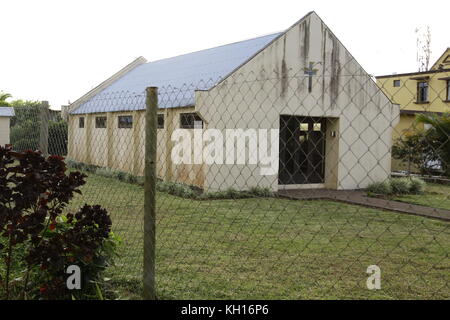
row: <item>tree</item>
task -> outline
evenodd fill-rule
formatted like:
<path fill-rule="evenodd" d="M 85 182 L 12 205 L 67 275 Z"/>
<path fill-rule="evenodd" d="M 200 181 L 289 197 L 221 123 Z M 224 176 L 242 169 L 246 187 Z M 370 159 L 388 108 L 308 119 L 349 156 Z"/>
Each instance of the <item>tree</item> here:
<path fill-rule="evenodd" d="M 427 141 L 434 146 L 436 154 L 438 155 L 439 160 L 446 175 L 450 175 L 450 114 L 445 114 L 441 115 L 432 114 L 428 115 L 424 114 L 417 115 L 416 121 L 419 123 L 426 124 L 431 126 L 431 128 L 427 130 Z"/>
<path fill-rule="evenodd" d="M 37 150 L 39 147 L 39 129 L 41 124 L 40 115 L 40 102 L 36 101 L 31 101 L 15 100 L 10 103 L 10 106 L 14 107 L 15 115 L 11 120 L 11 143 L 16 151 L 33 150 Z"/>
<path fill-rule="evenodd" d="M 10 104 L 15 110 L 15 115 L 11 120 L 11 143 L 16 151 L 33 150 L 38 150 L 40 137 L 39 137 L 41 121 L 41 102 L 35 101 L 14 100 Z M 67 155 L 67 149 L 68 131 L 67 122 L 62 119 L 60 115 L 52 116 L 49 122 L 49 138 L 48 153 L 55 155 Z"/>
<path fill-rule="evenodd" d="M 392 151 L 392 156 L 408 165 L 408 170 L 411 171 L 413 165 L 419 169 L 421 173 L 428 174 L 435 170 L 430 168 L 430 164 L 437 163 L 441 165 L 442 169 L 447 176 L 450 176 L 450 115 L 446 114 L 441 116 L 434 114 L 428 115 L 422 114 L 417 116 L 416 122 L 419 123 L 430 125 L 429 129 L 419 131 L 413 134 L 402 137 L 397 140 L 393 146 Z"/>
<path fill-rule="evenodd" d="M 430 174 L 429 164 L 440 160 L 436 151 L 436 146 L 430 142 L 426 131 L 419 131 L 414 134 L 410 134 L 402 137 L 396 140 L 392 148 L 392 155 L 394 159 L 400 160 L 407 165 L 409 173 L 415 168 L 419 169 L 422 174 Z"/>
<path fill-rule="evenodd" d="M 5 101 L 13 96 L 9 95 L 11 94 L 5 93 L 2 91 L 0 91 L 0 107 L 6 107 L 10 106 L 10 103 L 7 101 Z"/>
<path fill-rule="evenodd" d="M 419 72 L 424 71 L 428 71 L 431 55 L 431 33 L 430 26 L 427 26 L 424 31 L 423 28 L 416 28 L 415 32 L 417 36 L 416 44 L 417 50 L 417 57 L 416 57 L 418 65 Z"/>

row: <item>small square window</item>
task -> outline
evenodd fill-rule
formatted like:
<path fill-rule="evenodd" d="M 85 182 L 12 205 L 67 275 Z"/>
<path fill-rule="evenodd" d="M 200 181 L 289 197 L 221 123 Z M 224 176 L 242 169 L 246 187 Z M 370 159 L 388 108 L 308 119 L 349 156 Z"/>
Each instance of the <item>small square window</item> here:
<path fill-rule="evenodd" d="M 79 120 L 79 128 L 84 128 L 85 124 L 85 119 L 84 117 L 80 117 Z"/>
<path fill-rule="evenodd" d="M 309 127 L 309 124 L 307 123 L 301 123 L 300 126 L 300 131 L 308 131 Z"/>
<path fill-rule="evenodd" d="M 394 80 L 393 82 L 393 86 L 396 87 L 400 87 L 401 82 L 399 81 L 401 80 Z"/>
<path fill-rule="evenodd" d="M 103 117 L 96 117 L 95 120 L 95 128 L 106 128 L 107 124 L 107 117 L 101 116 Z"/>
<path fill-rule="evenodd" d="M 159 129 L 163 129 L 164 127 L 164 114 L 158 114 L 157 119 L 157 128 Z"/>
<path fill-rule="evenodd" d="M 118 128 L 132 128 L 133 124 L 133 117 L 131 116 L 118 116 Z"/>
<path fill-rule="evenodd" d="M 321 131 L 321 123 L 314 123 L 313 127 L 313 131 Z"/>
<path fill-rule="evenodd" d="M 199 129 L 203 128 L 203 122 L 201 118 L 195 113 L 183 113 L 181 114 L 180 115 L 180 128 L 187 129 Z"/>

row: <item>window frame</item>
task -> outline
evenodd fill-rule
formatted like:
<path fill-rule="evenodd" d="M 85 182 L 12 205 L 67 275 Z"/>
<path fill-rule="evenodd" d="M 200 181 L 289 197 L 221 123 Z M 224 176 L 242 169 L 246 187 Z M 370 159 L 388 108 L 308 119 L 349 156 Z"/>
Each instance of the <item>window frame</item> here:
<path fill-rule="evenodd" d="M 393 87 L 400 87 L 401 85 L 401 80 L 400 79 L 396 79 L 394 80 L 393 81 Z M 397 84 L 399 85 L 396 85 Z"/>
<path fill-rule="evenodd" d="M 447 79 L 446 84 L 447 91 L 446 94 L 446 101 L 449 102 L 450 102 L 450 79 Z"/>
<path fill-rule="evenodd" d="M 117 118 L 118 124 L 118 128 L 121 129 L 131 129 L 133 128 L 133 124 L 134 120 L 132 115 L 119 115 Z M 132 120 L 125 123 L 128 125 L 124 125 L 123 122 L 123 121 L 120 120 L 125 118 L 128 118 Z"/>
<path fill-rule="evenodd" d="M 180 113 L 179 126 L 182 129 L 203 129 L 203 119 L 195 112 L 187 112 L 185 113 Z M 201 122 L 201 128 L 196 128 L 195 126 L 195 122 L 197 121 Z M 192 123 L 189 122 L 192 120 Z M 185 120 L 187 119 L 188 121 Z"/>
<path fill-rule="evenodd" d="M 85 117 L 83 116 L 84 117 L 79 117 L 78 126 L 79 129 L 84 129 L 85 127 Z"/>
<path fill-rule="evenodd" d="M 96 116 L 95 119 L 95 128 L 98 129 L 103 129 L 107 128 L 107 117 L 105 116 Z M 99 120 L 101 119 L 103 123 L 101 126 L 99 126 L 100 122 Z"/>
<path fill-rule="evenodd" d="M 429 103 L 429 85 L 428 81 L 418 81 L 417 86 L 417 98 L 416 102 L 419 103 Z M 425 100 L 423 96 L 423 91 L 426 87 L 426 95 Z M 424 84 L 427 86 L 422 86 L 420 85 Z"/>
<path fill-rule="evenodd" d="M 165 125 L 165 117 L 163 113 L 157 115 L 157 129 L 164 129 Z M 162 125 L 160 122 L 161 118 L 162 120 Z"/>

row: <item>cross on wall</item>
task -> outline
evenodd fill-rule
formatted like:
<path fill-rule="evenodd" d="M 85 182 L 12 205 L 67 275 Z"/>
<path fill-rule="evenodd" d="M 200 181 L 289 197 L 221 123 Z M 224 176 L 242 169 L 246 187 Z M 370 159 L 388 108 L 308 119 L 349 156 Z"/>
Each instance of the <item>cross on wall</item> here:
<path fill-rule="evenodd" d="M 309 62 L 309 67 L 303 69 L 305 70 L 303 74 L 308 75 L 308 92 L 311 93 L 312 91 L 312 82 L 313 76 L 317 74 L 318 69 L 314 69 L 314 65 L 316 64 L 320 64 L 320 62 L 317 63 L 313 62 Z"/>

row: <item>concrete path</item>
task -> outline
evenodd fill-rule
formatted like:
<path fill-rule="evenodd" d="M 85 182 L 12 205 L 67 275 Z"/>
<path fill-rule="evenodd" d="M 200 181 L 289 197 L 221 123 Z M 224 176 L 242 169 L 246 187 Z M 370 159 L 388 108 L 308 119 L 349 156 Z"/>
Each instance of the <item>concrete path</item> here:
<path fill-rule="evenodd" d="M 282 190 L 277 192 L 279 196 L 291 199 L 304 200 L 311 200 L 320 199 L 336 201 L 379 209 L 404 213 L 421 216 L 443 220 L 450 221 L 450 210 L 433 208 L 396 201 L 370 197 L 367 196 L 366 192 L 354 190 L 344 190 L 310 189 L 295 189 L 293 190 Z"/>

